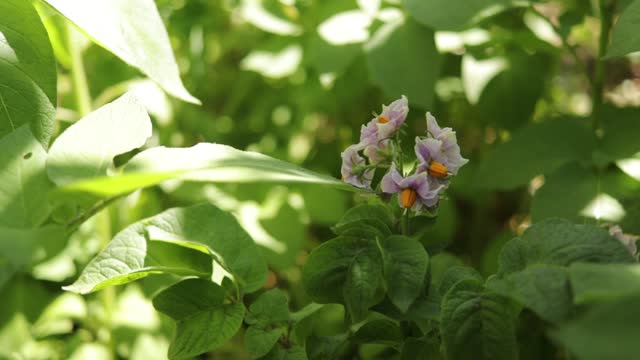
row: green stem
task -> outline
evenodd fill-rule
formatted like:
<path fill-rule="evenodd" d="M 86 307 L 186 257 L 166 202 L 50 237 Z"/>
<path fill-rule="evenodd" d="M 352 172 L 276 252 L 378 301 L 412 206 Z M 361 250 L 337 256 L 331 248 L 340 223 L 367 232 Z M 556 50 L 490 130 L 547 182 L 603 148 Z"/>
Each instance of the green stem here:
<path fill-rule="evenodd" d="M 69 50 L 71 58 L 71 73 L 76 103 L 77 112 L 82 117 L 90 113 L 92 109 L 92 102 L 87 79 L 83 58 L 83 50 L 77 37 L 78 33 L 71 23 L 68 23 L 67 38 Z M 74 230 L 86 220 L 92 216 L 97 214 L 97 228 L 100 239 L 101 247 L 104 249 L 111 240 L 112 235 L 111 226 L 111 218 L 108 206 L 119 197 L 115 197 L 98 203 L 87 212 L 72 220 L 67 226 L 67 230 Z M 112 334 L 112 321 L 116 298 L 116 291 L 115 287 L 107 287 L 99 294 L 104 310 L 103 325 L 106 330 L 106 337 L 105 342 L 112 354 L 116 354 L 115 343 Z"/>
<path fill-rule="evenodd" d="M 77 111 L 81 117 L 86 115 L 91 112 L 91 99 L 83 59 L 83 50 L 79 44 L 77 31 L 70 22 L 68 22 L 67 35 L 68 46 L 71 58 L 71 74 L 75 96 Z"/>
<path fill-rule="evenodd" d="M 401 230 L 403 235 L 408 236 L 409 234 L 409 219 L 410 213 L 409 215 L 410 210 L 409 209 L 405 209 L 401 219 Z"/>
<path fill-rule="evenodd" d="M 605 60 L 602 59 L 606 55 L 612 23 L 612 17 L 616 4 L 616 0 L 600 0 L 599 6 L 600 10 L 600 30 L 598 56 L 596 60 L 592 94 L 593 107 L 592 110 L 592 126 L 597 135 L 600 130 L 604 95 L 605 65 Z"/>

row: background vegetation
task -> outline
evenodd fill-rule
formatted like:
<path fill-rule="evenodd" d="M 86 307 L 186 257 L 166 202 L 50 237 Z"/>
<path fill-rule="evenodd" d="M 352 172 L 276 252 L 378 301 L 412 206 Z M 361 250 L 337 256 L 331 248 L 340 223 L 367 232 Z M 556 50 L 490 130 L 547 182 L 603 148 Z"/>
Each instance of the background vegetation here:
<path fill-rule="evenodd" d="M 104 27 L 112 14 L 90 9 L 70 14 L 58 0 L 33 2 L 38 12 L 23 18 L 9 11 L 12 1 L 0 6 L 0 32 L 8 45 L 0 41 L 0 60 L 10 58 L 13 30 L 27 37 L 43 22 L 52 46 L 41 42 L 33 62 L 24 66 L 53 106 L 40 111 L 56 115 L 51 130 L 23 117 L 45 149 L 80 118 L 131 91 L 147 109 L 154 125 L 148 141 L 114 154 L 115 168 L 143 150 L 154 146 L 189 147 L 201 142 L 219 143 L 272 156 L 338 179 L 341 151 L 358 139 L 360 128 L 382 104 L 406 94 L 411 105 L 407 134 L 422 134 L 425 130 L 424 112 L 431 111 L 441 124 L 455 128 L 463 156 L 471 160 L 454 180 L 435 221 L 427 221 L 420 240 L 431 256 L 439 254 L 443 268 L 465 264 L 476 268 L 484 277 L 497 273 L 500 248 L 531 225 L 556 216 L 579 224 L 620 225 L 625 233 L 640 233 L 640 108 L 639 57 L 633 51 L 640 51 L 640 0 L 469 1 L 367 0 L 156 0 L 184 86 L 166 72 L 167 50 L 154 45 L 163 32 L 135 33 L 149 25 L 134 4 L 122 5 L 119 27 Z M 89 261 L 124 227 L 167 209 L 206 201 L 234 214 L 261 249 L 270 270 L 264 287 L 285 289 L 292 312 L 311 302 L 301 283 L 302 268 L 310 251 L 334 236 L 331 229 L 354 204 L 368 202 L 371 198 L 328 187 L 296 184 L 183 182 L 172 179 L 112 200 L 91 218 L 85 217 L 81 206 L 52 206 L 51 212 L 43 210 L 47 194 L 32 193 L 30 221 L 21 224 L 14 197 L 19 193 L 6 181 L 0 187 L 0 358 L 35 359 L 165 359 L 174 328 L 170 318 L 153 310 L 152 295 L 178 278 L 164 274 L 83 296 L 60 289 L 76 280 Z M 570 353 L 581 359 L 632 358 L 637 351 L 632 339 L 638 339 L 639 300 L 616 295 L 597 297 L 597 306 L 582 323 L 556 327 L 557 319 L 532 311 L 521 316 L 528 327 L 518 329 L 522 359 L 570 358 Z M 320 338 L 344 333 L 344 308 L 329 304 L 318 311 L 303 330 Z M 240 333 L 202 358 L 229 359 L 250 358 Z M 21 247 L 28 236 L 41 240 L 54 237 L 41 225 L 70 223 L 75 231 L 51 246 Z M 0 139 L 0 176 L 12 176 L 8 140 Z M 386 344 L 360 346 L 355 353 L 362 358 L 386 358 Z M 112 32 L 132 35 L 129 49 L 108 46 Z M 0 86 L 25 85 L 0 63 Z M 621 341 L 619 357 L 596 352 L 606 340 Z M 9 112 L 0 116 L 0 137 L 15 132 Z M 621 288 L 640 288 L 631 269 L 628 278 L 615 277 Z M 116 143 L 133 131 L 127 128 L 118 133 L 103 133 L 98 136 Z M 63 168 L 58 178 L 48 169 L 50 179 L 60 186 L 71 169 Z M 17 101 L 14 110 L 23 114 L 31 108 Z M 21 230 L 38 227 L 36 236 Z M 549 335 L 560 327 L 564 336 Z M 91 140 L 78 146 L 92 147 Z M 126 26 L 136 22 L 135 32 Z"/>

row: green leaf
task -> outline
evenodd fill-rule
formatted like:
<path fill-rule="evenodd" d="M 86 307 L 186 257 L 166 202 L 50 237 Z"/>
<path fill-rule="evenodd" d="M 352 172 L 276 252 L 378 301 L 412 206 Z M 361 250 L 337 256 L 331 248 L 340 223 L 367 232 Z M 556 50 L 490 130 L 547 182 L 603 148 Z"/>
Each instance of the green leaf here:
<path fill-rule="evenodd" d="M 312 251 L 303 270 L 303 282 L 307 293 L 313 301 L 320 303 L 344 303 L 352 317 L 357 321 L 365 315 L 367 309 L 381 300 L 382 275 L 383 261 L 375 242 L 346 237 L 338 237 L 323 244 Z"/>
<path fill-rule="evenodd" d="M 395 235 L 378 241 L 381 249 L 384 263 L 384 273 L 387 291 L 387 295 L 393 304 L 402 312 L 406 312 L 414 301 L 418 298 L 424 287 L 424 279 L 426 275 L 429 264 L 429 258 L 428 254 L 422 245 L 415 239 L 403 236 Z"/>
<path fill-rule="evenodd" d="M 348 210 L 332 229 L 336 234 L 340 235 L 354 227 L 371 227 L 382 235 L 388 236 L 391 235 L 391 229 L 393 226 L 393 218 L 386 206 L 378 204 L 361 204 Z"/>
<path fill-rule="evenodd" d="M 46 200 L 47 194 L 51 186 L 45 172 L 45 164 L 47 155 L 41 143 L 33 136 L 29 127 L 25 125 L 8 135 L 0 139 L 0 191 L 0 226 L 19 228 L 26 228 L 38 226 L 45 220 L 50 213 L 50 209 Z"/>
<path fill-rule="evenodd" d="M 170 346 L 168 355 L 170 359 L 186 359 L 212 350 L 222 345 L 235 335 L 241 326 L 245 310 L 241 303 L 224 303 L 225 291 L 221 286 L 204 279 L 188 279 L 177 283 L 159 293 L 153 300 L 154 307 L 159 311 L 165 313 L 176 321 L 176 331 Z"/>
<path fill-rule="evenodd" d="M 530 309 L 543 319 L 552 323 L 558 323 L 566 319 L 570 315 L 572 300 L 567 269 L 561 266 L 535 264 L 528 267 L 522 271 L 507 275 L 502 278 L 493 277 L 488 281 L 486 286 L 497 293 L 510 298 Z"/>
<path fill-rule="evenodd" d="M 304 348 L 298 345 L 294 345 L 286 349 L 279 346 L 274 347 L 267 355 L 261 358 L 261 360 L 307 360 L 307 356 Z"/>
<path fill-rule="evenodd" d="M 515 327 L 516 315 L 513 310 L 513 306 L 508 299 L 482 287 L 482 283 L 476 280 L 465 280 L 457 283 L 447 294 L 443 300 L 442 307 L 441 332 L 444 346 L 448 359 L 475 359 L 510 360 L 518 358 L 518 348 L 515 333 Z"/>
<path fill-rule="evenodd" d="M 170 179 L 203 182 L 226 183 L 253 183 L 260 182 L 283 183 L 306 183 L 330 186 L 347 191 L 361 191 L 356 188 L 329 176 L 318 174 L 290 163 L 257 153 L 238 150 L 226 145 L 206 143 L 202 143 L 190 148 L 174 148 L 158 147 L 146 150 L 135 156 L 124 166 L 121 174 L 110 177 L 103 177 L 74 183 L 57 190 L 57 196 L 68 198 L 75 198 L 81 195 L 87 195 L 104 198 L 125 194 L 141 188 L 149 187 Z"/>
<path fill-rule="evenodd" d="M 439 344 L 432 338 L 426 337 L 424 338 L 408 338 L 403 344 L 400 357 L 400 360 L 436 360 L 443 359 L 439 349 Z"/>
<path fill-rule="evenodd" d="M 245 321 L 249 324 L 254 325 L 267 326 L 274 323 L 286 323 L 290 319 L 287 296 L 285 292 L 279 289 L 272 289 L 259 296 L 251 305 Z"/>
<path fill-rule="evenodd" d="M 269 329 L 256 326 L 250 326 L 247 330 L 244 336 L 245 346 L 250 355 L 255 359 L 259 358 L 270 352 L 279 339 L 286 331 L 286 327 L 280 327 Z"/>
<path fill-rule="evenodd" d="M 612 161 L 631 157 L 640 151 L 640 145 L 635 134 L 640 133 L 640 108 L 635 107 L 617 108 L 613 106 L 604 106 L 602 115 L 604 135 L 600 141 L 598 149 L 604 155 L 606 159 Z"/>
<path fill-rule="evenodd" d="M 390 320 L 384 319 L 375 319 L 377 320 L 368 321 L 357 330 L 351 337 L 351 341 L 358 343 L 368 343 L 391 344 L 395 344 L 401 341 L 403 337 L 402 332 L 398 324 Z"/>
<path fill-rule="evenodd" d="M 482 283 L 484 280 L 482 276 L 478 271 L 473 268 L 466 266 L 453 266 L 448 269 L 444 274 L 442 278 L 439 283 L 438 291 L 441 296 L 445 296 L 446 294 L 457 282 L 465 280 L 476 280 Z"/>
<path fill-rule="evenodd" d="M 411 16 L 424 25 L 437 30 L 461 30 L 470 26 L 479 19 L 489 14 L 495 13 L 501 10 L 512 2 L 512 0 L 431 0 L 427 1 L 423 0 L 402 0 L 403 4 Z"/>
<path fill-rule="evenodd" d="M 489 152 L 483 160 L 478 169 L 475 177 L 479 187 L 490 189 L 511 189 L 526 184 L 537 175 L 550 173 L 569 161 L 576 160 L 590 160 L 592 151 L 595 145 L 595 137 L 584 121 L 580 121 L 576 119 L 557 119 L 528 125 L 514 132 L 510 140 L 497 146 Z"/>
<path fill-rule="evenodd" d="M 0 49 L 0 139 L 8 134 L 17 130 L 23 125 L 28 124 L 37 140 L 46 148 L 49 142 L 54 121 L 57 98 L 56 87 L 56 66 L 52 48 L 46 31 L 37 12 L 30 1 L 18 0 L 3 0 L 0 4 Z"/>
<path fill-rule="evenodd" d="M 640 51 L 640 39 L 637 35 L 638 29 L 638 24 L 640 21 L 640 1 L 636 0 L 629 5 L 625 9 L 622 14 L 613 27 L 611 38 L 611 42 L 608 48 L 606 58 L 622 56 L 632 52 Z"/>
<path fill-rule="evenodd" d="M 135 98 L 133 94 L 127 93 L 113 102 L 102 107 L 83 118 L 69 128 L 56 139 L 51 148 L 47 162 L 47 171 L 50 178 L 58 185 L 65 185 L 85 179 L 105 176 L 109 168 L 113 166 L 113 158 L 118 155 L 142 146 L 151 135 L 151 121 L 145 109 Z"/>
<path fill-rule="evenodd" d="M 621 298 L 640 294 L 640 265 L 636 264 L 605 264 L 575 263 L 570 266 L 569 271 L 574 298 L 575 303 L 580 304 L 595 302 L 610 301 L 617 300 Z"/>
<path fill-rule="evenodd" d="M 599 216 L 601 220 L 616 222 L 623 220 L 632 220 L 632 214 L 626 214 L 622 204 L 616 199 L 623 199 L 637 194 L 640 189 L 640 183 L 616 168 L 611 168 L 599 171 L 573 163 L 563 166 L 546 177 L 544 185 L 536 191 L 531 206 L 532 221 L 537 222 L 546 218 L 559 217 L 570 219 L 576 221 L 584 221 L 585 217 L 592 218 Z M 565 191 L 571 187 L 571 192 Z"/>
<path fill-rule="evenodd" d="M 112 285 L 123 284 L 155 273 L 172 273 L 184 275 L 210 276 L 212 259 L 230 273 L 236 283 L 243 291 L 250 292 L 259 289 L 265 281 L 267 273 L 266 265 L 257 246 L 240 226 L 233 216 L 209 204 L 202 204 L 189 207 L 170 209 L 153 217 L 137 222 L 118 233 L 105 249 L 92 260 L 73 284 L 63 289 L 84 294 Z M 218 276 L 216 269 L 213 276 Z M 222 270 L 220 276 L 225 275 Z"/>
<path fill-rule="evenodd" d="M 375 33 L 365 48 L 369 73 L 372 82 L 380 87 L 388 97 L 398 98 L 402 95 L 406 95 L 411 103 L 427 108 L 431 106 L 434 96 L 435 84 L 439 75 L 442 61 L 435 44 L 433 31 L 415 22 L 410 17 L 403 21 L 391 22 L 384 25 Z"/>
<path fill-rule="evenodd" d="M 640 328 L 638 324 L 640 320 L 640 296 L 635 296 L 628 298 L 624 298 L 614 302 L 608 302 L 594 307 L 582 317 L 562 327 L 556 331 L 552 332 L 553 337 L 557 340 L 579 359 L 584 360 L 599 360 L 603 359 L 618 360 L 635 359 L 638 355 L 638 338 L 640 338 Z"/>
<path fill-rule="evenodd" d="M 548 219 L 533 225 L 526 230 L 522 237 L 513 239 L 507 242 L 500 255 L 498 276 L 524 270 L 528 265 L 539 264 L 567 266 L 575 262 L 612 263 L 616 262 L 627 263 L 635 261 L 626 248 L 617 240 L 610 236 L 606 229 L 593 225 L 578 225 L 562 219 Z"/>
<path fill-rule="evenodd" d="M 491 124 L 495 124 L 503 128 L 514 130 L 529 122 L 534 112 L 537 103 L 544 91 L 548 76 L 551 69 L 551 62 L 549 57 L 543 54 L 532 54 L 520 50 L 509 53 L 507 57 L 504 71 L 500 72 L 487 83 L 479 97 L 477 104 L 477 110 L 480 118 L 485 119 Z M 534 82 L 528 80 L 532 77 L 538 80 Z M 464 81 L 465 86 L 469 81 Z"/>
<path fill-rule="evenodd" d="M 153 0 L 140 0 L 136 1 L 120 0 L 105 1 L 97 0 L 44 0 L 51 6 L 81 29 L 96 43 L 114 54 L 128 64 L 138 69 L 157 83 L 170 94 L 185 101 L 197 104 L 201 103 L 187 91 L 181 81 L 178 67 L 174 58 L 167 32 Z"/>

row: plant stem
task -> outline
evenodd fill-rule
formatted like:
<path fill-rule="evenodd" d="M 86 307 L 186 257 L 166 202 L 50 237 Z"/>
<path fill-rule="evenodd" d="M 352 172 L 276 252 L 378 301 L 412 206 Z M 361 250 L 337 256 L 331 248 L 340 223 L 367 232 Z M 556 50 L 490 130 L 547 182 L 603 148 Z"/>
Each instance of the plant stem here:
<path fill-rule="evenodd" d="M 91 98 L 87 81 L 86 73 L 82 56 L 83 50 L 78 41 L 78 32 L 70 22 L 67 22 L 67 39 L 71 60 L 71 74 L 75 96 L 77 111 L 81 117 L 87 115 L 91 110 Z"/>
<path fill-rule="evenodd" d="M 602 108 L 604 95 L 605 65 L 603 58 L 606 55 L 612 23 L 612 17 L 616 4 L 616 0 L 600 0 L 599 4 L 600 14 L 600 30 L 598 54 L 595 65 L 595 72 L 593 81 L 592 98 L 593 105 L 592 112 L 592 126 L 597 135 L 600 130 L 602 113 Z"/>
<path fill-rule="evenodd" d="M 119 199 L 125 195 L 120 195 L 114 197 L 103 200 L 95 204 L 95 205 L 85 212 L 76 217 L 67 223 L 67 231 L 70 235 L 72 233 L 86 221 L 95 215 L 115 201 Z"/>
<path fill-rule="evenodd" d="M 77 113 L 82 117 L 90 113 L 92 109 L 92 102 L 87 79 L 83 58 L 83 50 L 78 40 L 78 32 L 69 21 L 67 24 L 67 38 L 71 59 L 71 74 L 75 96 Z M 97 228 L 100 239 L 101 247 L 103 250 L 111 239 L 111 220 L 108 205 L 120 197 L 115 197 L 103 201 L 97 204 L 85 213 L 74 219 L 67 226 L 67 230 L 74 230 L 93 215 L 97 215 Z M 115 357 L 116 352 L 114 340 L 112 334 L 112 322 L 114 305 L 116 300 L 116 289 L 113 287 L 107 287 L 99 294 L 104 310 L 103 325 L 106 330 L 106 336 L 105 343 Z"/>

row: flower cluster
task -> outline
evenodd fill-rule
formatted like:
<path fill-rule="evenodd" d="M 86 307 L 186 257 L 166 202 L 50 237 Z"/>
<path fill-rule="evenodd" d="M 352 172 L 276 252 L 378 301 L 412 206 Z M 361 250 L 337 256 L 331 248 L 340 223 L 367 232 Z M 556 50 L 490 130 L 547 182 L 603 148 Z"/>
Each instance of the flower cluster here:
<path fill-rule="evenodd" d="M 450 128 L 441 128 L 434 117 L 430 113 L 426 113 L 427 127 L 426 136 L 416 136 L 415 141 L 415 166 L 408 174 L 402 173 L 405 163 L 400 144 L 400 130 L 405 122 L 409 110 L 407 98 L 403 96 L 387 106 L 383 105 L 382 113 L 377 115 L 361 128 L 360 141 L 356 144 L 349 146 L 342 154 L 343 161 L 341 170 L 343 181 L 360 188 L 371 189 L 376 169 L 388 170 L 378 184 L 379 191 L 388 194 L 397 194 L 399 206 L 416 211 L 435 209 L 452 176 L 456 175 L 461 167 L 469 161 L 461 156 L 455 132 Z"/>

